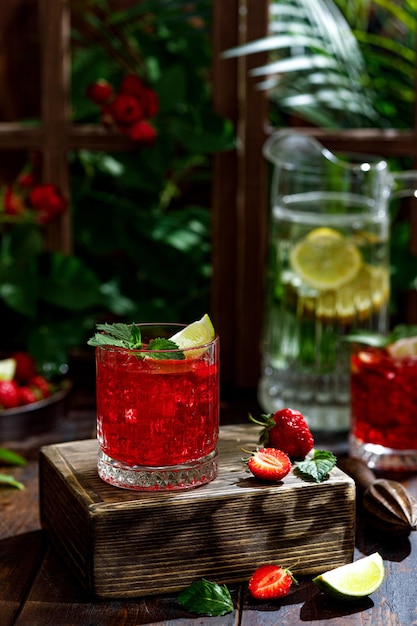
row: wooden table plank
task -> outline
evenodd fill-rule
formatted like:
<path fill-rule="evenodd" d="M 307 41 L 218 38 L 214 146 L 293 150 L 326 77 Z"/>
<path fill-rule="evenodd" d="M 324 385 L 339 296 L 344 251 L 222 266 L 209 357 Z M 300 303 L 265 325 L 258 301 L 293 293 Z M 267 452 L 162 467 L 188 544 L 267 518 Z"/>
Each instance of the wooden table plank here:
<path fill-rule="evenodd" d="M 26 467 L 12 469 L 13 474 L 26 485 L 25 491 L 21 492 L 5 487 L 0 488 L 0 626 L 130 626 L 148 624 L 159 626 L 240 626 L 304 626 L 307 622 L 319 626 L 362 626 L 367 623 L 376 626 L 408 626 L 416 622 L 415 573 L 417 569 L 417 532 L 405 537 L 377 533 L 363 516 L 359 506 L 355 544 L 355 559 L 378 550 L 383 556 L 386 569 L 386 578 L 380 589 L 370 597 L 358 603 L 348 605 L 333 601 L 317 591 L 310 579 L 303 579 L 282 602 L 259 603 L 249 597 L 246 584 L 229 586 L 235 605 L 235 611 L 223 617 L 216 618 L 198 617 L 187 613 L 178 605 L 175 594 L 128 600 L 96 601 L 90 598 L 63 564 L 40 528 L 38 505 L 38 448 L 36 442 L 22 442 L 21 448 L 30 460 Z M 42 444 L 90 437 L 95 414 L 91 411 L 74 415 Z M 404 482 L 413 495 L 417 498 L 417 475 Z M 240 411 L 240 421 L 245 421 L 246 411 Z M 330 448 L 331 441 L 322 446 L 318 440 L 318 446 Z"/>
<path fill-rule="evenodd" d="M 87 626 L 93 624 L 101 626 L 138 626 L 144 624 L 153 624 L 199 626 L 203 623 L 201 617 L 194 618 L 179 605 L 175 595 L 160 596 L 150 599 L 110 601 L 93 600 L 78 584 L 69 571 L 63 564 L 56 552 L 50 548 L 25 603 L 22 611 L 15 623 L 15 626 Z M 236 611 L 221 618 L 210 618 L 210 625 L 233 626 L 237 623 Z M 230 587 L 233 599 L 237 602 L 239 591 L 238 586 Z"/>

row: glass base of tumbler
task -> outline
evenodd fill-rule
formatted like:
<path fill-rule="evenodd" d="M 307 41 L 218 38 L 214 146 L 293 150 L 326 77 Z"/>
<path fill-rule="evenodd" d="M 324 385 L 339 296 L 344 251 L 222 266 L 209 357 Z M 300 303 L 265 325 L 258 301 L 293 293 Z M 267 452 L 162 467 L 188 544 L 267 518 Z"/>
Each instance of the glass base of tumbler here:
<path fill-rule="evenodd" d="M 98 475 L 104 481 L 114 486 L 125 489 L 141 491 L 167 491 L 191 489 L 208 483 L 216 478 L 218 471 L 218 455 L 217 450 L 206 456 L 193 462 L 172 466 L 160 466 L 156 467 L 144 466 L 129 466 L 108 456 L 100 448 L 98 458 Z"/>
<path fill-rule="evenodd" d="M 349 439 L 349 455 L 363 461 L 368 467 L 377 472 L 389 474 L 406 473 L 413 473 L 417 471 L 417 450 L 401 450 L 388 448 L 381 445 L 362 442 L 352 434 Z"/>

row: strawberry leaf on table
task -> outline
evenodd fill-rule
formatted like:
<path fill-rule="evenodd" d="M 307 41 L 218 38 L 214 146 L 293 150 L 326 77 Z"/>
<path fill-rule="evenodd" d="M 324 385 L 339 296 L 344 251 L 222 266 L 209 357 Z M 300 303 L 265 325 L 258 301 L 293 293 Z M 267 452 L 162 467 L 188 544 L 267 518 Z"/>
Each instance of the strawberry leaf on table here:
<path fill-rule="evenodd" d="M 315 450 L 312 457 L 303 461 L 295 462 L 295 465 L 300 472 L 313 478 L 318 483 L 323 481 L 331 470 L 336 464 L 337 459 L 331 452 L 323 450 Z"/>
<path fill-rule="evenodd" d="M 178 595 L 178 601 L 187 611 L 198 614 L 202 614 L 212 616 L 222 616 L 234 610 L 233 602 L 231 598 L 230 593 L 225 584 L 221 586 L 214 582 L 204 579 L 200 581 L 195 581 Z"/>

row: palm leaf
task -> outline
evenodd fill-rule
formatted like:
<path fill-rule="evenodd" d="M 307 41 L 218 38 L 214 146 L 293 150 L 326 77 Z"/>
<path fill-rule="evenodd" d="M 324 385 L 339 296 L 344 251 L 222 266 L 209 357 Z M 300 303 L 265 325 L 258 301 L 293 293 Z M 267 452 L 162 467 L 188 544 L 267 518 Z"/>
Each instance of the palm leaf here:
<path fill-rule="evenodd" d="M 388 126 L 389 122 L 382 116 L 383 107 L 378 106 L 376 94 L 380 87 L 377 80 L 371 80 L 364 54 L 357 36 L 334 2 L 330 0 L 273 0 L 270 6 L 270 34 L 266 37 L 223 52 L 223 58 L 230 58 L 262 52 L 268 53 L 268 61 L 265 65 L 252 69 L 250 74 L 259 79 L 257 89 L 268 90 L 271 102 L 279 112 L 299 115 L 307 121 L 323 127 L 343 127 Z M 402 72 L 406 72 L 413 59 L 413 54 L 407 46 L 394 45 L 386 36 L 372 42 L 370 34 L 366 40 L 367 51 L 372 44 L 371 62 L 382 66 L 387 64 L 391 53 L 391 67 L 395 66 L 395 60 L 400 59 Z M 351 1 L 337 0 L 338 4 L 351 9 L 351 14 L 355 19 L 355 26 L 367 27 L 369 0 L 353 0 L 354 12 Z M 376 0 L 399 19 L 409 18 L 409 12 L 405 7 L 395 14 L 397 6 L 390 0 Z M 401 97 L 409 100 L 410 94 L 400 90 Z M 380 53 L 375 53 L 376 42 Z"/>

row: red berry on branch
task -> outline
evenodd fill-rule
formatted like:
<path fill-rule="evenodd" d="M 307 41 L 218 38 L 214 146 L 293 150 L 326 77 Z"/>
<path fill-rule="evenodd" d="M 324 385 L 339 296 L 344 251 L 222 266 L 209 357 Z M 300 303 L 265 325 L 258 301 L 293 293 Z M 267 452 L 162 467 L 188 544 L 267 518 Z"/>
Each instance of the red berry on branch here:
<path fill-rule="evenodd" d="M 87 88 L 87 97 L 91 100 L 98 105 L 103 105 L 109 101 L 113 94 L 113 89 L 112 85 L 103 79 L 99 79 L 94 83 L 90 84 Z"/>
<path fill-rule="evenodd" d="M 117 126 L 129 126 L 143 118 L 143 108 L 135 97 L 128 94 L 119 93 L 116 97 L 113 102 L 109 104 L 108 110 Z"/>
<path fill-rule="evenodd" d="M 157 134 L 155 129 L 148 121 L 142 120 L 131 126 L 129 130 L 129 135 L 132 140 L 145 145 L 152 145 L 155 141 Z"/>
<path fill-rule="evenodd" d="M 28 201 L 30 205 L 37 213 L 37 221 L 42 224 L 46 224 L 65 212 L 67 208 L 67 203 L 56 186 L 51 184 L 43 184 L 35 187 L 30 192 Z"/>

